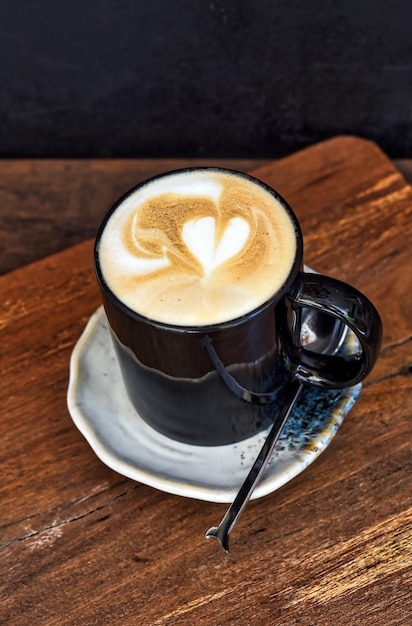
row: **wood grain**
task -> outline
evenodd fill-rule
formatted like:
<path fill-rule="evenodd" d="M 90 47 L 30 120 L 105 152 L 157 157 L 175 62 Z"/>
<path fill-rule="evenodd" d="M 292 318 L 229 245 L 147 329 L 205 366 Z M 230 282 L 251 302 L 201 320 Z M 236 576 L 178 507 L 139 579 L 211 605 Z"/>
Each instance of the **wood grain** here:
<path fill-rule="evenodd" d="M 342 136 L 255 170 L 257 175 L 277 188 L 292 203 L 302 223 L 307 262 L 318 270 L 342 278 L 364 291 L 375 303 L 384 321 L 384 339 L 381 357 L 334 441 L 310 468 L 274 494 L 250 503 L 232 537 L 229 557 L 203 537 L 204 531 L 223 516 L 225 506 L 172 496 L 124 478 L 103 465 L 74 426 L 66 408 L 69 356 L 91 313 L 100 302 L 92 268 L 92 241 L 82 243 L 1 277 L 0 480 L 0 623 L 17 625 L 134 624 L 154 626 L 268 624 L 283 626 L 377 625 L 399 626 L 411 622 L 412 510 L 410 483 L 411 469 L 411 329 L 412 292 L 410 260 L 412 189 L 375 144 Z M 91 198 L 94 185 L 106 177 L 113 191 L 124 164 L 101 163 L 103 173 L 92 182 L 87 162 L 76 193 Z M 82 161 L 72 165 L 80 174 Z M 3 193 L 15 195 L 14 185 Z"/>

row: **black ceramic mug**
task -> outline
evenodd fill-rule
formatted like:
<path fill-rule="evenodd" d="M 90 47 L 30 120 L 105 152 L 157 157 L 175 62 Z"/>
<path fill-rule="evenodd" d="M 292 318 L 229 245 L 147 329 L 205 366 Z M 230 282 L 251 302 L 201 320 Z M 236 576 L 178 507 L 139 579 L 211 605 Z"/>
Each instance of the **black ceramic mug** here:
<path fill-rule="evenodd" d="M 376 309 L 364 295 L 349 285 L 325 276 L 303 272 L 303 244 L 300 226 L 289 204 L 275 191 L 263 183 L 247 175 L 219 168 L 190 168 L 156 177 L 132 189 L 113 206 L 100 227 L 95 243 L 95 268 L 126 390 L 138 414 L 154 428 L 170 438 L 196 445 L 222 445 L 248 438 L 268 426 L 273 420 L 285 383 L 295 378 L 307 383 L 334 388 L 351 386 L 363 380 L 375 363 L 381 343 L 381 322 Z M 356 336 L 360 349 L 349 355 L 314 352 L 305 347 L 301 334 L 302 312 L 309 310 L 323 319 L 332 317 L 336 324 L 345 324 Z"/>

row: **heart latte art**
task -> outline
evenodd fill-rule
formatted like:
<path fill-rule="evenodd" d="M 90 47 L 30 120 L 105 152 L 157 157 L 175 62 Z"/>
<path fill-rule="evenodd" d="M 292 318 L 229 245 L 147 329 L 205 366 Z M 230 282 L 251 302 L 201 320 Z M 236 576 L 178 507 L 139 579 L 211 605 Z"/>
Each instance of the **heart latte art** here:
<path fill-rule="evenodd" d="M 248 222 L 241 217 L 232 217 L 225 228 L 219 241 L 216 240 L 216 218 L 212 216 L 191 219 L 183 225 L 182 232 L 182 238 L 188 249 L 197 260 L 202 264 L 204 276 L 208 276 L 223 263 L 241 252 L 249 237 L 250 229 Z"/>
<path fill-rule="evenodd" d="M 137 188 L 120 203 L 107 220 L 97 249 L 98 258 L 104 279 L 111 290 L 122 302 L 139 314 L 164 323 L 186 326 L 209 325 L 233 319 L 248 313 L 268 300 L 285 282 L 293 265 L 296 249 L 296 238 L 293 224 L 286 210 L 276 198 L 260 184 L 240 175 L 212 169 L 197 169 L 173 173 L 153 180 Z"/>

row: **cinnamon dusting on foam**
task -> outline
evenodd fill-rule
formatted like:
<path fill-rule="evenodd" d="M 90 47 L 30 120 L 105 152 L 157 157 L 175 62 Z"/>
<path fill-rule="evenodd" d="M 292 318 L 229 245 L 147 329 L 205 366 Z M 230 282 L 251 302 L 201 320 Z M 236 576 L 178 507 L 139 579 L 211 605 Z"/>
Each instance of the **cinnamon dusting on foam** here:
<path fill-rule="evenodd" d="M 296 238 L 293 224 L 288 214 L 276 198 L 258 184 L 229 173 L 203 170 L 170 174 L 141 187 L 132 195 L 127 197 L 111 216 L 102 235 L 98 250 L 103 275 L 112 292 L 129 307 L 144 316 L 166 323 L 181 325 L 209 325 L 233 319 L 253 310 L 273 295 L 285 282 L 293 265 L 296 249 Z"/>

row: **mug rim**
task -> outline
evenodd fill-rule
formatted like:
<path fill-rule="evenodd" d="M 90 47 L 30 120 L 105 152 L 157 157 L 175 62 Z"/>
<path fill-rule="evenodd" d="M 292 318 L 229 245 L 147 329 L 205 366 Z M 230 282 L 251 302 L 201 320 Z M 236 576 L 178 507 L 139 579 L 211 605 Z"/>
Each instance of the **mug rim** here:
<path fill-rule="evenodd" d="M 191 333 L 195 334 L 233 328 L 249 321 L 271 306 L 285 295 L 295 280 L 302 267 L 303 261 L 303 238 L 301 228 L 297 217 L 288 202 L 274 189 L 263 181 L 249 174 L 227 168 L 215 166 L 195 166 L 171 170 L 158 174 L 143 181 L 132 187 L 127 191 L 110 207 L 102 221 L 95 237 L 94 250 L 94 269 L 100 287 L 107 298 L 124 314 L 136 321 L 168 331 L 187 334 Z M 141 188 L 153 183 L 158 179 L 180 174 L 200 171 L 219 172 L 242 178 L 261 187 L 276 199 L 286 211 L 294 226 L 296 245 L 295 257 L 287 278 L 281 287 L 259 306 L 240 316 L 212 324 L 198 325 L 183 325 L 173 324 L 156 320 L 138 313 L 123 302 L 109 287 L 102 273 L 99 255 L 99 246 L 102 235 L 109 220 L 120 205 Z"/>

